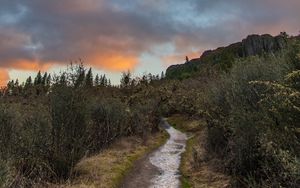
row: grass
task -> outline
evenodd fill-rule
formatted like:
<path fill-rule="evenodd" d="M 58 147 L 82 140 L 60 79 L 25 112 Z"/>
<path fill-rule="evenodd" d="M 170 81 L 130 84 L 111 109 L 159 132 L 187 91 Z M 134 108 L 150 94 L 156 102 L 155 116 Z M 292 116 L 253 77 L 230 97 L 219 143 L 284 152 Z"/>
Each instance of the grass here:
<path fill-rule="evenodd" d="M 195 145 L 195 137 L 191 138 L 187 141 L 186 150 L 183 154 L 182 157 L 182 161 L 180 165 L 180 171 L 182 174 L 181 179 L 182 187 L 185 188 L 191 188 L 193 183 L 190 179 L 189 177 L 189 173 L 190 165 L 189 165 L 191 158 L 190 159 L 192 153 L 193 145 Z"/>
<path fill-rule="evenodd" d="M 175 128 L 183 132 L 188 133 L 194 133 L 200 131 L 204 127 L 202 126 L 200 121 L 196 121 L 192 120 L 189 118 L 185 116 L 178 114 L 176 114 L 172 116 L 167 118 L 167 120 L 170 124 L 171 125 Z"/>
<path fill-rule="evenodd" d="M 178 114 L 168 118 L 168 122 L 175 128 L 188 134 L 190 138 L 187 142 L 186 149 L 182 156 L 182 159 L 180 167 L 181 177 L 181 183 L 183 188 L 213 188 L 226 187 L 229 183 L 230 178 L 222 173 L 215 169 L 215 166 L 218 165 L 218 161 L 213 158 L 206 155 L 205 148 L 205 138 L 206 134 L 205 129 L 205 124 L 200 120 L 195 121 L 185 116 Z"/>
<path fill-rule="evenodd" d="M 118 188 L 127 172 L 132 168 L 135 161 L 160 146 L 165 142 L 168 137 L 166 133 L 162 132 L 151 136 L 149 136 L 145 143 L 142 139 L 136 137 L 124 138 L 115 143 L 112 147 L 102 152 L 98 155 L 84 159 L 76 165 L 75 170 L 77 177 L 72 180 L 66 185 L 61 186 L 59 187 L 74 188 Z"/>
<path fill-rule="evenodd" d="M 181 177 L 181 184 L 182 188 L 191 188 L 191 186 L 188 181 L 185 177 Z"/>

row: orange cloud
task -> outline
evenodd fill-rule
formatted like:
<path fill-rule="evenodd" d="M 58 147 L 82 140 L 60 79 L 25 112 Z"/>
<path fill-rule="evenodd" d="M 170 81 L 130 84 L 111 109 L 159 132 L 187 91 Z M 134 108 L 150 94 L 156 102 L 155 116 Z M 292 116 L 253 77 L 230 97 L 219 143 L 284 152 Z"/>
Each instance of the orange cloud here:
<path fill-rule="evenodd" d="M 93 66 L 107 70 L 114 71 L 118 71 L 118 72 L 122 71 L 131 70 L 136 66 L 138 62 L 138 58 L 132 55 L 114 54 L 109 54 L 101 55 L 103 54 L 99 55 L 93 55 L 95 56 L 89 59 L 88 58 L 88 63 Z"/>
<path fill-rule="evenodd" d="M 0 69 L 0 87 L 6 86 L 8 81 L 10 78 L 7 70 L 3 69 Z"/>
<path fill-rule="evenodd" d="M 173 64 L 177 64 L 185 62 L 186 59 L 185 58 L 187 55 L 190 60 L 195 58 L 199 58 L 201 54 L 201 53 L 197 51 L 192 51 L 194 52 L 190 52 L 185 54 L 181 53 L 183 54 L 178 54 L 166 56 L 162 57 L 162 60 L 166 66 L 172 65 Z"/>
<path fill-rule="evenodd" d="M 19 59 L 14 61 L 9 64 L 9 67 L 13 69 L 24 70 L 30 70 L 37 71 L 42 70 L 40 71 L 45 71 L 51 67 L 54 63 L 46 62 L 48 63 L 37 61 L 38 60 L 33 60 Z"/>
<path fill-rule="evenodd" d="M 119 72 L 129 70 L 133 70 L 136 66 L 138 63 L 138 57 L 134 56 L 135 55 L 119 54 L 115 54 L 110 53 L 106 54 L 91 54 L 88 56 L 92 58 L 83 58 L 84 64 L 89 65 L 93 67 L 103 69 L 103 70 L 114 71 Z M 16 59 L 18 60 L 12 60 L 7 63 L 4 67 L 7 69 L 11 69 L 29 71 L 39 71 L 39 70 L 44 72 L 51 68 L 54 65 L 63 65 L 69 61 L 61 62 L 45 62 L 38 60 Z M 2 79 L 5 80 L 6 82 L 6 79 Z"/>

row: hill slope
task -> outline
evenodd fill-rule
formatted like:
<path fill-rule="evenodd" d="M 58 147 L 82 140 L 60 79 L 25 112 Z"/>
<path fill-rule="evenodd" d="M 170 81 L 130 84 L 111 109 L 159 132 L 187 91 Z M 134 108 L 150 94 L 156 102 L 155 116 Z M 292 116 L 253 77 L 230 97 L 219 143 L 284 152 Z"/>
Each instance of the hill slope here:
<path fill-rule="evenodd" d="M 171 66 L 167 69 L 166 74 L 167 78 L 175 78 L 182 79 L 187 78 L 191 76 L 200 70 L 203 66 L 208 65 L 215 65 L 222 69 L 226 69 L 232 66 L 232 62 L 233 62 L 235 58 L 242 58 L 257 55 L 262 55 L 265 53 L 275 53 L 288 47 L 288 40 L 287 36 L 283 35 L 279 35 L 274 37 L 268 34 L 263 35 L 250 35 L 245 39 L 240 42 L 235 43 L 230 45 L 226 47 L 221 47 L 214 50 L 209 50 L 204 52 L 199 58 L 193 59 L 188 62 L 184 64 L 174 65 Z"/>

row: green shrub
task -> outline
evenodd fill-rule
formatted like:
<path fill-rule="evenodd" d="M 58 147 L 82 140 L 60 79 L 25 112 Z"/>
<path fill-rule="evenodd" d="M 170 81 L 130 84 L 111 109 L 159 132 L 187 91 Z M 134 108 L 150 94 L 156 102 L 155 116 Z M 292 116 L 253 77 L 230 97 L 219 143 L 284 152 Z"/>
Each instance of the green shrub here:
<path fill-rule="evenodd" d="M 103 100 L 98 103 L 93 104 L 91 111 L 91 118 L 92 120 L 88 130 L 89 144 L 89 148 L 93 151 L 98 151 L 106 147 L 116 139 L 127 134 L 129 115 L 128 111 L 123 103 L 116 99 L 106 99 L 108 100 Z"/>
<path fill-rule="evenodd" d="M 235 63 L 230 72 L 224 75 L 209 88 L 206 93 L 206 99 L 208 99 L 205 112 L 208 128 L 208 149 L 224 160 L 228 171 L 238 179 L 237 184 L 239 186 L 250 184 L 257 186 L 278 187 L 278 186 L 289 187 L 297 187 L 299 183 L 300 168 L 299 163 L 299 139 L 296 131 L 300 121 L 300 102 L 299 93 L 297 90 L 298 79 L 297 72 L 289 73 L 294 67 L 282 56 L 277 57 L 252 57 Z"/>
<path fill-rule="evenodd" d="M 42 80 L 40 71 L 33 85 L 31 77 L 29 77 L 24 86 L 16 85 L 25 92 L 16 92 L 12 95 L 4 92 L 5 96 L 0 97 L 0 187 L 8 184 L 12 187 L 30 187 L 46 181 L 57 183 L 70 177 L 77 162 L 85 156 L 100 151 L 111 144 L 119 137 L 133 135 L 146 136 L 153 131 L 157 131 L 158 123 L 159 96 L 149 85 L 155 84 L 146 79 L 146 83 L 138 82 L 126 87 L 126 92 L 116 87 L 112 87 L 107 82 L 99 87 L 99 75 L 97 80 L 98 85 L 94 86 L 91 68 L 87 74 L 83 65 L 71 65 L 67 70 L 51 78 L 46 73 Z M 108 82 L 105 77 L 101 77 L 102 81 Z M 151 95 L 152 99 L 148 99 Z"/>

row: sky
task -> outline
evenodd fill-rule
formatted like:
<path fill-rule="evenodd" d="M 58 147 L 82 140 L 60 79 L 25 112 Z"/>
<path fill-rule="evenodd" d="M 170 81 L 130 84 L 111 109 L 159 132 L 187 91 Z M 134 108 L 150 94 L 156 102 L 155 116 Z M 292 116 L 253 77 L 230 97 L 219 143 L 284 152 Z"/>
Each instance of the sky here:
<path fill-rule="evenodd" d="M 95 73 L 106 74 L 117 85 L 122 71 L 130 70 L 136 75 L 147 73 L 159 74 L 172 64 L 183 63 L 186 55 L 192 58 L 199 57 L 203 51 L 227 45 L 241 40 L 250 34 L 268 34 L 276 35 L 283 31 L 293 35 L 298 35 L 300 28 L 300 0 L 183 0 L 132 0 L 128 1 L 122 0 L 0 0 L 0 85 L 5 85 L 7 80 L 19 78 L 22 82 L 30 75 L 34 76 L 38 70 L 57 73 L 65 68 L 72 61 L 78 61 L 79 58 L 83 60 L 86 67 L 92 67 Z"/>

